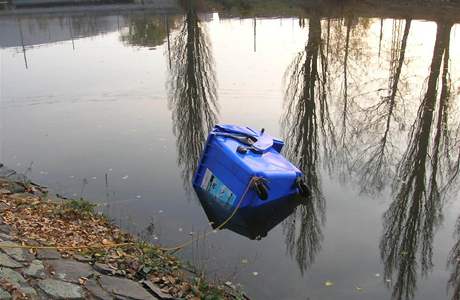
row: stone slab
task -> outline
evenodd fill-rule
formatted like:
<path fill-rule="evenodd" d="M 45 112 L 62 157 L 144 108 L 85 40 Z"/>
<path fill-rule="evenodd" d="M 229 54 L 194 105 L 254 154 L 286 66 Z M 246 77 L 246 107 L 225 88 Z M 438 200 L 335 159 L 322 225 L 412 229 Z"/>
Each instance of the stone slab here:
<path fill-rule="evenodd" d="M 39 288 L 52 299 L 84 299 L 84 292 L 82 288 L 78 285 L 53 279 L 45 279 L 38 282 Z"/>
<path fill-rule="evenodd" d="M 93 265 L 93 267 L 94 269 L 99 272 L 105 275 L 113 275 L 115 270 L 114 270 L 108 266 L 108 265 L 97 262 Z"/>
<path fill-rule="evenodd" d="M 31 299 L 36 299 L 37 295 L 36 291 L 31 287 L 28 284 L 24 277 L 19 273 L 11 269 L 3 267 L 0 267 L 0 278 L 2 278 L 6 280 L 10 283 L 21 292 L 25 294 Z"/>
<path fill-rule="evenodd" d="M 11 294 L 7 291 L 1 288 L 0 289 L 0 299 L 4 300 L 8 300 L 12 299 L 12 298 Z"/>
<path fill-rule="evenodd" d="M 28 262 L 32 261 L 33 257 L 33 255 L 31 254 L 26 250 L 22 248 L 2 248 L 1 246 L 20 246 L 19 244 L 11 242 L 12 241 L 0 241 L 0 246 L 1 250 L 17 261 L 22 262 Z"/>
<path fill-rule="evenodd" d="M 0 268 L 0 278 L 6 279 L 8 281 L 12 284 L 17 287 L 27 284 L 27 282 L 23 276 L 19 273 L 9 268 L 1 267 Z"/>
<path fill-rule="evenodd" d="M 86 280 L 85 287 L 94 298 L 98 300 L 110 300 L 115 299 L 108 292 L 103 289 L 95 279 L 91 279 L 87 281 Z"/>
<path fill-rule="evenodd" d="M 11 235 L 0 232 L 0 240 L 3 241 L 12 241 L 13 239 L 13 237 Z"/>
<path fill-rule="evenodd" d="M 33 260 L 29 266 L 23 271 L 23 274 L 29 277 L 38 278 L 45 278 L 46 274 L 45 273 L 45 269 L 43 264 L 42 261 L 38 260 Z"/>
<path fill-rule="evenodd" d="M 67 281 L 68 282 L 79 283 L 79 279 L 82 277 L 88 277 L 95 272 L 89 264 L 83 263 L 68 259 L 59 259 L 57 260 L 49 260 L 44 262 L 45 266 L 49 268 L 50 270 L 55 272 L 55 277 L 61 280 Z"/>
<path fill-rule="evenodd" d="M 76 254 L 73 255 L 73 256 L 75 260 L 79 261 L 80 262 L 91 262 L 92 260 L 92 258 L 88 256 L 84 256 Z"/>
<path fill-rule="evenodd" d="M 61 257 L 60 253 L 57 250 L 53 249 L 37 249 L 37 253 L 36 257 L 39 259 L 43 260 L 60 259 Z"/>
<path fill-rule="evenodd" d="M 0 227 L 0 232 L 7 234 L 10 234 L 11 230 L 11 226 L 6 224 L 1 224 Z"/>
<path fill-rule="evenodd" d="M 11 268 L 20 268 L 24 266 L 20 263 L 11 258 L 7 255 L 3 253 L 0 253 L 0 266 Z"/>
<path fill-rule="evenodd" d="M 99 283 L 105 290 L 114 294 L 114 295 L 128 298 L 136 300 L 158 300 L 158 299 L 145 290 L 139 283 L 125 278 L 121 278 L 103 275 L 99 279 Z"/>
<path fill-rule="evenodd" d="M 163 300 L 175 300 L 176 298 L 160 290 L 162 289 L 152 282 L 148 280 L 140 282 L 147 288 L 160 299 Z"/>

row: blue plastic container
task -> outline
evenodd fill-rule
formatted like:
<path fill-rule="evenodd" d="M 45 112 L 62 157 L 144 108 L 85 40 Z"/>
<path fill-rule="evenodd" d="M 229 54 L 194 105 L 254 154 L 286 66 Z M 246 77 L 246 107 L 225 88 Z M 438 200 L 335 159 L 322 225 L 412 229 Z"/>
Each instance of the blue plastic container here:
<path fill-rule="evenodd" d="M 229 206 L 237 206 L 240 202 L 240 207 L 257 207 L 296 194 L 307 194 L 308 190 L 303 180 L 303 173 L 284 157 L 280 153 L 284 143 L 264 132 L 264 130 L 258 131 L 250 128 L 233 125 L 216 125 L 209 135 L 198 167 L 194 176 L 193 183 L 194 187 L 209 193 L 218 201 Z M 248 189 L 249 184 L 255 176 L 260 179 Z"/>

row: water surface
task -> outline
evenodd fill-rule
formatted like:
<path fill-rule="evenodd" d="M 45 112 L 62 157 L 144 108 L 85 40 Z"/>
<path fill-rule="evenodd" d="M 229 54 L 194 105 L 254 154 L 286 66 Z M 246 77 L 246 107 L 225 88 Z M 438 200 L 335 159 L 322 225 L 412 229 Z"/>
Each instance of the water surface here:
<path fill-rule="evenodd" d="M 232 123 L 261 128 L 286 140 L 285 154 L 304 171 L 314 193 L 305 203 L 299 205 L 261 240 L 253 240 L 228 229 L 219 231 L 182 252 L 183 258 L 208 271 L 209 276 L 241 285 L 255 299 L 386 299 L 392 298 L 447 299 L 453 294 L 445 290 L 458 260 L 449 254 L 458 240 L 455 230 L 459 207 L 456 191 L 456 176 L 458 169 L 458 113 L 460 39 L 456 22 L 445 20 L 432 21 L 341 15 L 333 18 L 309 13 L 304 17 L 260 18 L 229 17 L 226 13 L 199 12 L 193 7 L 185 7 L 182 15 L 157 15 L 152 12 L 80 16 L 74 15 L 35 16 L 0 19 L 1 70 L 0 135 L 0 161 L 27 174 L 34 180 L 67 197 L 85 197 L 100 204 L 99 208 L 124 228 L 155 243 L 171 246 L 190 238 L 190 234 L 212 230 L 208 218 L 189 183 L 208 130 L 215 122 Z M 460 282 L 454 275 L 451 282 L 454 287 Z"/>

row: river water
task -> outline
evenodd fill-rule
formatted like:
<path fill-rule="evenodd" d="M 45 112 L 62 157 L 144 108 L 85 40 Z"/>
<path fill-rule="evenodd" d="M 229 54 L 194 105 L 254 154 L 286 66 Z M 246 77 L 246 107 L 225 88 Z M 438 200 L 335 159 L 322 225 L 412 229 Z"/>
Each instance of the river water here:
<path fill-rule="evenodd" d="M 460 281 L 454 272 L 460 255 L 454 248 L 459 240 L 456 229 L 459 208 L 456 177 L 459 157 L 458 116 L 460 65 L 460 28 L 452 21 L 349 16 L 322 17 L 319 13 L 278 17 L 241 17 L 236 13 L 197 12 L 195 7 L 185 7 L 183 13 L 160 15 L 153 12 L 127 12 L 87 15 L 61 14 L 0 18 L 1 71 L 0 76 L 0 161 L 64 196 L 86 198 L 99 204 L 98 208 L 123 228 L 153 243 L 170 246 L 189 239 L 191 235 L 212 230 L 209 220 L 190 184 L 207 130 L 215 123 L 242 124 L 266 131 L 285 140 L 284 153 L 304 171 L 313 193 L 306 203 L 290 208 L 288 213 L 262 215 L 271 221 L 262 239 L 250 239 L 241 231 L 224 229 L 199 240 L 179 254 L 210 277 L 239 284 L 255 299 L 421 299 L 449 299 Z"/>

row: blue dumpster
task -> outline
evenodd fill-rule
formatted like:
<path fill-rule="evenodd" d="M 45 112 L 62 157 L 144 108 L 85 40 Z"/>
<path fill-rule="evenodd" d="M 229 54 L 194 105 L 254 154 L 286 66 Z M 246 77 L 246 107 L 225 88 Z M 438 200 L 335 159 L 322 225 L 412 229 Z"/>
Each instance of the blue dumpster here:
<path fill-rule="evenodd" d="M 210 194 L 218 201 L 228 206 L 251 207 L 257 207 L 295 194 L 308 195 L 308 188 L 304 181 L 302 172 L 284 157 L 280 152 L 284 144 L 281 140 L 274 138 L 262 130 L 258 131 L 250 128 L 234 125 L 216 125 L 208 136 L 201 160 L 193 179 L 194 187 Z"/>

